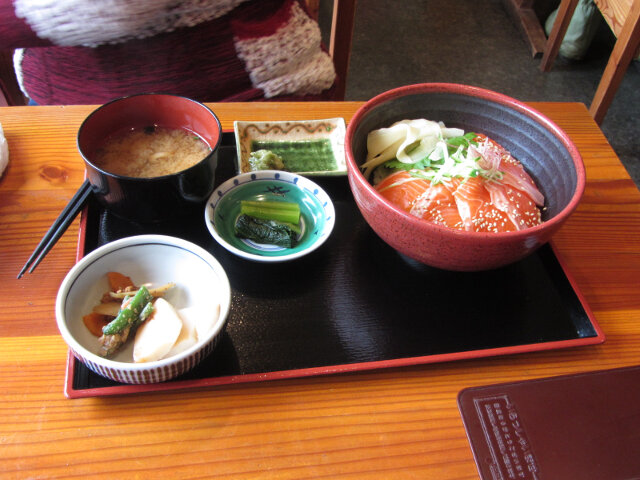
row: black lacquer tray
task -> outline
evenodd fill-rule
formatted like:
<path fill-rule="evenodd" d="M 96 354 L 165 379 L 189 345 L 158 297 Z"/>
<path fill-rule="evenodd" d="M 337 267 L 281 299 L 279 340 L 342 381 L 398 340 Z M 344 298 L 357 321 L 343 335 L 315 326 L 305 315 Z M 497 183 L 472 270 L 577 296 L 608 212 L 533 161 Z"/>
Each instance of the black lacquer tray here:
<path fill-rule="evenodd" d="M 191 372 L 166 383 L 147 385 L 120 384 L 97 375 L 69 354 L 65 394 L 72 398 L 177 389 L 384 368 L 596 344 L 605 339 L 592 314 L 550 244 L 516 264 L 490 271 L 473 273 L 448 272 L 420 264 L 391 249 L 367 225 L 354 203 L 346 177 L 315 177 L 315 181 L 332 197 L 336 210 L 336 224 L 332 235 L 320 249 L 298 260 L 277 264 L 254 263 L 235 256 L 218 245 L 205 227 L 204 210 L 191 217 L 155 225 L 143 225 L 122 220 L 91 202 L 83 213 L 78 253 L 84 254 L 105 243 L 130 235 L 156 233 L 183 237 L 210 251 L 226 270 L 232 289 L 232 302 L 226 331 L 216 350 Z M 236 174 L 236 153 L 233 133 L 224 133 L 215 183 L 220 183 Z"/>

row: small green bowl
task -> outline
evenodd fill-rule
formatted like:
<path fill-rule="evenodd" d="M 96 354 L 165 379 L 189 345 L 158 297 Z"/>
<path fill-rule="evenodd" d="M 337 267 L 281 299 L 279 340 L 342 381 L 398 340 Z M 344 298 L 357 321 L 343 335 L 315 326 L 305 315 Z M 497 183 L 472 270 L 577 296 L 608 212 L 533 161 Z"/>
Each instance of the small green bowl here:
<path fill-rule="evenodd" d="M 211 234 L 218 243 L 229 251 L 245 259 L 262 262 L 282 262 L 301 257 L 313 251 L 322 245 L 332 232 L 335 222 L 335 211 L 332 201 L 325 191 L 314 182 L 298 174 L 282 171 L 265 170 L 241 174 L 226 181 L 215 190 L 209 199 L 205 211 L 205 222 Z M 302 230 L 296 246 L 292 248 L 285 248 L 273 245 L 260 244 L 247 239 L 238 238 L 235 234 L 234 227 L 237 218 L 240 214 L 240 200 L 261 201 L 282 201 L 295 202 L 300 205 Z"/>

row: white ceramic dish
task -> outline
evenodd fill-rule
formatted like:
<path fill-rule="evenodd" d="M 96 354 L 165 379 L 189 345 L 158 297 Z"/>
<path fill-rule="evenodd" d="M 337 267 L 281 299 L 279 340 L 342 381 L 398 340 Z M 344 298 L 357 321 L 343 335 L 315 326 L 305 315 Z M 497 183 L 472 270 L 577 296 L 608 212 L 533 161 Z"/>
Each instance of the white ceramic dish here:
<path fill-rule="evenodd" d="M 264 170 L 241 174 L 226 181 L 215 190 L 208 201 L 205 211 L 205 222 L 211 234 L 218 243 L 232 253 L 246 259 L 261 262 L 282 262 L 299 258 L 310 253 L 320 247 L 330 235 L 335 223 L 335 211 L 332 201 L 326 192 L 314 182 L 298 174 L 282 171 Z M 297 245 L 292 248 L 286 248 L 260 244 L 236 237 L 234 231 L 235 222 L 240 213 L 240 200 L 250 200 L 257 201 L 272 200 L 296 202 L 300 205 L 302 231 Z"/>
<path fill-rule="evenodd" d="M 71 269 L 61 284 L 56 301 L 56 319 L 61 335 L 75 356 L 95 372 L 110 379 L 125 383 L 142 384 L 166 381 L 190 370 L 213 350 L 224 330 L 230 308 L 231 294 L 227 275 L 217 260 L 204 249 L 183 239 L 159 235 L 141 235 L 118 240 L 102 246 L 86 255 Z M 213 324 L 206 335 L 190 348 L 172 357 L 145 363 L 133 363 L 132 350 L 132 341 L 127 342 L 127 346 L 109 359 L 97 355 L 99 345 L 98 338 L 91 334 L 83 323 L 82 317 L 89 313 L 108 289 L 106 273 L 110 271 L 117 271 L 130 277 L 135 284 L 147 283 L 160 284 L 175 282 L 176 286 L 167 293 L 165 298 L 177 309 L 189 308 L 196 317 L 212 320 Z"/>
<path fill-rule="evenodd" d="M 236 143 L 238 164 L 237 173 L 245 173 L 252 171 L 249 164 L 249 157 L 252 151 L 260 149 L 260 142 L 267 142 L 270 148 L 265 148 L 273 151 L 281 156 L 285 164 L 285 170 L 303 175 L 316 176 L 331 176 L 346 175 L 346 165 L 344 149 L 344 141 L 346 129 L 344 118 L 330 118 L 330 119 L 298 121 L 244 122 L 238 121 L 234 122 L 234 128 Z M 294 158 L 288 157 L 286 153 L 294 150 Z"/>

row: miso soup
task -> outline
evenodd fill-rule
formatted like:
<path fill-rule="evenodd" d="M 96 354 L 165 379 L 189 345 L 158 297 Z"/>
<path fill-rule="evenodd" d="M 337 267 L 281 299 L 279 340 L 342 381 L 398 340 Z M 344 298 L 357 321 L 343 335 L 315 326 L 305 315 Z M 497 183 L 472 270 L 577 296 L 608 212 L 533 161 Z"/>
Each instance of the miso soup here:
<path fill-rule="evenodd" d="M 180 129 L 173 129 L 155 126 L 130 130 L 110 137 L 105 142 L 96 152 L 94 163 L 103 170 L 114 174 L 131 177 L 146 178 L 162 176 L 182 171 L 196 164 L 202 160 L 210 153 L 211 149 L 202 139 L 192 132 Z"/>

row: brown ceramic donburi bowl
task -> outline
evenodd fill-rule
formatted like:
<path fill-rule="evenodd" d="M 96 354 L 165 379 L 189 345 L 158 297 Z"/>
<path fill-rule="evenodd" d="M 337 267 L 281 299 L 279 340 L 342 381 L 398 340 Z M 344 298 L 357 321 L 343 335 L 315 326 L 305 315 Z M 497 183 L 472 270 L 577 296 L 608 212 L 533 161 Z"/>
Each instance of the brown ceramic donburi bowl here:
<path fill-rule="evenodd" d="M 345 143 L 349 183 L 356 202 L 365 219 L 375 232 L 389 245 L 403 254 L 425 264 L 443 269 L 459 271 L 476 271 L 497 268 L 517 261 L 532 253 L 550 239 L 577 207 L 585 187 L 585 169 L 580 155 L 574 144 L 562 130 L 545 116 L 521 102 L 501 94 L 472 86 L 433 83 L 412 85 L 387 91 L 365 103 L 354 115 L 347 129 Z M 391 126 L 395 121 L 420 118 L 444 122 L 446 126 L 484 134 L 509 150 L 523 165 L 545 197 L 541 225 L 515 232 L 485 233 L 462 231 L 433 224 L 409 214 L 383 198 L 363 175 L 359 167 L 365 160 L 367 153 L 367 136 L 372 130 Z"/>
<path fill-rule="evenodd" d="M 140 94 L 115 100 L 98 108 L 86 118 L 79 130 L 77 140 L 78 148 L 85 161 L 88 179 L 97 200 L 116 215 L 132 220 L 144 222 L 156 222 L 200 210 L 213 190 L 219 143 L 222 137 L 221 125 L 217 117 L 210 109 L 198 102 L 184 97 L 165 94 Z M 149 178 L 137 178 L 118 175 L 104 170 L 94 163 L 95 153 L 104 143 L 107 138 L 127 130 L 153 126 L 184 130 L 194 133 L 207 143 L 212 151 L 198 163 L 180 172 Z"/>

